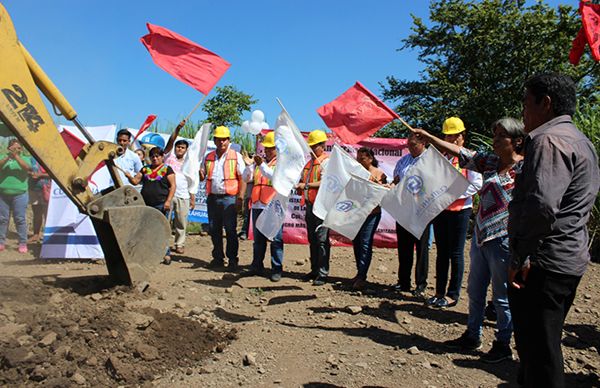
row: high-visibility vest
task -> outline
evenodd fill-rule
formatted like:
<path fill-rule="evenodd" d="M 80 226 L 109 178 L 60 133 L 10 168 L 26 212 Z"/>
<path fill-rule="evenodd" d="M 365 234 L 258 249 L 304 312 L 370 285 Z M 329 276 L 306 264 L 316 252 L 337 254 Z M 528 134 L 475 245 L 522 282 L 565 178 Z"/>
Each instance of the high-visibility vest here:
<path fill-rule="evenodd" d="M 459 198 L 447 207 L 446 210 L 451 211 L 459 211 L 463 209 L 466 202 L 468 198 Z M 468 170 L 460 168 L 458 157 L 454 157 L 451 161 L 452 165 L 467 179 Z"/>
<path fill-rule="evenodd" d="M 306 185 L 313 182 L 317 182 L 321 180 L 321 174 L 322 170 L 321 165 L 322 162 L 330 156 L 326 153 L 322 153 L 318 158 L 309 160 L 304 167 L 302 175 L 302 182 Z M 308 200 L 310 203 L 314 203 L 318 192 L 318 188 L 307 188 Z M 301 205 L 305 205 L 305 199 L 304 190 L 297 189 L 298 193 L 301 197 Z"/>
<path fill-rule="evenodd" d="M 237 195 L 240 187 L 239 183 L 240 177 L 237 170 L 238 165 L 236 151 L 229 149 L 226 154 L 226 159 L 223 166 L 224 170 L 224 185 L 226 194 L 231 195 Z M 212 185 L 212 177 L 216 160 L 216 151 L 212 151 L 206 156 L 205 163 L 207 174 L 207 180 L 206 189 L 207 195 L 211 195 Z"/>
<path fill-rule="evenodd" d="M 254 203 L 260 202 L 264 204 L 268 204 L 275 194 L 275 190 L 273 189 L 271 180 L 267 179 L 260 171 L 259 165 L 255 167 L 253 182 L 253 186 L 251 196 L 251 202 Z M 273 167 L 277 161 L 275 156 L 268 164 L 269 167 Z"/>

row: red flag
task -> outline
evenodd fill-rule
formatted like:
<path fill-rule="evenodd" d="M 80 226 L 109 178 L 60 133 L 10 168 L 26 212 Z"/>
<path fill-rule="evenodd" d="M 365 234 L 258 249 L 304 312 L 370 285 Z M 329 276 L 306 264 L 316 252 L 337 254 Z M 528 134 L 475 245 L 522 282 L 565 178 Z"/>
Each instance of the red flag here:
<path fill-rule="evenodd" d="M 208 94 L 213 87 L 228 69 L 231 65 L 222 58 L 210 51 L 182 36 L 165 28 L 147 23 L 149 33 L 140 39 L 149 52 L 155 64 L 176 78 L 204 94 Z"/>
<path fill-rule="evenodd" d="M 149 115 L 138 131 L 133 140 L 131 143 L 132 145 L 138 137 L 149 128 L 152 123 L 157 117 L 156 115 Z"/>
<path fill-rule="evenodd" d="M 585 43 L 589 45 L 592 57 L 596 61 L 600 61 L 600 4 L 594 4 L 589 1 L 580 1 L 579 11 L 580 10 L 583 25 L 573 43 L 572 48 L 569 54 L 569 59 L 572 64 L 577 65 L 584 51 Z"/>
<path fill-rule="evenodd" d="M 320 107 L 317 111 L 325 123 L 344 143 L 355 144 L 368 137 L 399 116 L 360 83 L 356 81 L 356 84 L 333 101 Z"/>

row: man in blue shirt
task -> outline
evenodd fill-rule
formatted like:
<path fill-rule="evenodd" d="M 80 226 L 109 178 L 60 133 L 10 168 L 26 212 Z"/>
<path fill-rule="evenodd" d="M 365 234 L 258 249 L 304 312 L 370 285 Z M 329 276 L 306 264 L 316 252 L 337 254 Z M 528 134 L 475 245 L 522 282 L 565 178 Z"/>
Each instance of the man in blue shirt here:
<path fill-rule="evenodd" d="M 135 176 L 143 167 L 141 160 L 137 154 L 129 149 L 131 138 L 131 134 L 128 129 L 120 129 L 117 134 L 117 143 L 126 151 L 115 159 L 115 164 L 123 170 L 123 171 L 118 171 L 123 183 L 127 183 L 128 181 L 123 172 L 124 171 L 132 175 Z"/>
<path fill-rule="evenodd" d="M 414 236 L 400 225 L 396 222 L 396 229 L 399 265 L 398 278 L 398 283 L 394 288 L 398 291 L 407 292 L 411 291 L 411 273 L 413 261 L 413 253 L 416 246 L 416 254 L 415 275 L 416 287 L 413 291 L 413 295 L 420 298 L 424 297 L 427 284 L 429 251 L 428 246 L 430 231 L 430 226 L 426 227 L 424 232 L 420 239 L 415 238 Z M 398 184 L 402 179 L 413 164 L 418 160 L 425 150 L 425 142 L 414 134 L 411 134 L 408 139 L 408 147 L 409 153 L 400 158 L 396 164 L 393 175 L 393 183 Z"/>

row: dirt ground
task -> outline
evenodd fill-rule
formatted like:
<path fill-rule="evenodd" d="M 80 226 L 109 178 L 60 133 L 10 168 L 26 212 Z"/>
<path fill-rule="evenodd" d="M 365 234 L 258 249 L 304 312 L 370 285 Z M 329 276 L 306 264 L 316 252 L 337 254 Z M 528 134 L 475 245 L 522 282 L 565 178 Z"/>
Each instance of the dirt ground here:
<path fill-rule="evenodd" d="M 307 246 L 289 245 L 285 247 L 284 278 L 278 284 L 261 277 L 242 278 L 238 275 L 207 269 L 211 247 L 209 236 L 189 236 L 185 255 L 175 255 L 171 266 L 160 266 L 146 291 L 109 286 L 104 263 L 36 259 L 39 246 L 26 255 L 17 253 L 15 240 L 9 240 L 7 250 L 0 253 L 0 386 L 86 386 L 229 387 L 233 386 L 330 387 L 488 387 L 516 385 L 517 361 L 490 365 L 479 362 L 477 353 L 462 353 L 448 350 L 442 343 L 464 332 L 467 316 L 467 297 L 464 289 L 458 306 L 442 311 L 425 307 L 422 300 L 390 290 L 397 277 L 396 250 L 375 249 L 369 277 L 370 285 L 364 292 L 352 292 L 345 281 L 355 275 L 355 266 L 351 248 L 332 248 L 331 283 L 319 288 L 299 279 L 309 268 Z M 563 346 L 569 387 L 600 386 L 600 265 L 592 264 L 583 279 L 565 328 Z M 242 241 L 240 245 L 240 265 L 245 266 L 251 262 L 252 241 Z M 484 353 L 492 346 L 494 324 L 487 321 L 484 330 Z M 434 282 L 435 245 L 431 252 L 429 284 Z"/>

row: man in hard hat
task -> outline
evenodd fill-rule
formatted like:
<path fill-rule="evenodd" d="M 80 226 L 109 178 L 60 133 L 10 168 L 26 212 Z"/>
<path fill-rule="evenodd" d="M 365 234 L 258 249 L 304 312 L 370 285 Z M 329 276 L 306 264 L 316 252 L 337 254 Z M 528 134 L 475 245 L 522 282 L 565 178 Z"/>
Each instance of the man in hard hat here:
<path fill-rule="evenodd" d="M 274 132 L 269 132 L 263 139 L 261 143 L 264 148 L 265 157 L 256 154 L 253 160 L 246 160 L 247 167 L 244 173 L 244 180 L 247 182 L 253 182 L 252 192 L 250 197 L 254 239 L 253 246 L 253 259 L 250 270 L 245 274 L 248 276 L 259 276 L 263 274 L 264 270 L 264 266 L 263 262 L 267 246 L 267 239 L 257 228 L 257 219 L 275 195 L 271 180 L 274 172 L 277 156 L 274 137 Z M 270 244 L 271 260 L 271 281 L 278 282 L 282 278 L 283 246 L 283 225 Z"/>
<path fill-rule="evenodd" d="M 310 250 L 311 272 L 304 276 L 303 280 L 308 281 L 312 280 L 314 286 L 320 286 L 325 284 L 329 271 L 330 244 L 329 239 L 329 228 L 321 226 L 324 221 L 313 214 L 313 206 L 320 186 L 323 169 L 326 165 L 329 156 L 325 151 L 325 145 L 327 140 L 327 136 L 323 130 L 313 130 L 308 137 L 308 143 L 312 150 L 311 160 L 308 161 L 304 167 L 301 179 L 296 188 L 301 198 L 301 205 L 306 204 L 306 210 L 305 219 Z"/>
<path fill-rule="evenodd" d="M 483 183 L 481 174 L 460 167 L 458 157 L 446 156 L 452 164 L 470 183 L 465 193 L 433 219 L 434 233 L 437 248 L 436 267 L 436 291 L 434 296 L 427 299 L 425 304 L 431 307 L 442 309 L 455 306 L 459 300 L 464 271 L 464 249 L 469 221 L 473 205 L 472 196 L 478 192 Z M 462 120 L 457 117 L 450 117 L 443 122 L 442 131 L 445 141 L 461 147 L 465 144 L 466 129 Z"/>
<path fill-rule="evenodd" d="M 171 135 L 164 149 L 165 155 L 165 164 L 169 165 L 175 173 L 176 189 L 174 197 L 171 206 L 173 214 L 173 227 L 175 234 L 174 249 L 177 254 L 184 254 L 184 248 L 185 244 L 187 223 L 189 211 L 195 207 L 195 193 L 189 192 L 187 179 L 183 173 L 182 169 L 186 153 L 190 144 L 184 139 L 177 140 L 180 131 L 186 123 L 184 119 L 175 129 Z"/>
<path fill-rule="evenodd" d="M 200 170 L 200 180 L 206 179 L 207 206 L 209 226 L 209 233 L 213 242 L 212 259 L 208 267 L 215 268 L 222 267 L 224 263 L 224 256 L 228 257 L 228 269 L 236 272 L 238 264 L 237 211 L 241 209 L 245 187 L 245 183 L 242 178 L 245 164 L 241 154 L 230 148 L 230 129 L 225 126 L 218 126 L 213 134 L 216 150 L 209 153 L 205 158 L 204 165 Z M 224 254 L 222 233 L 223 227 L 225 228 L 227 244 Z"/>

